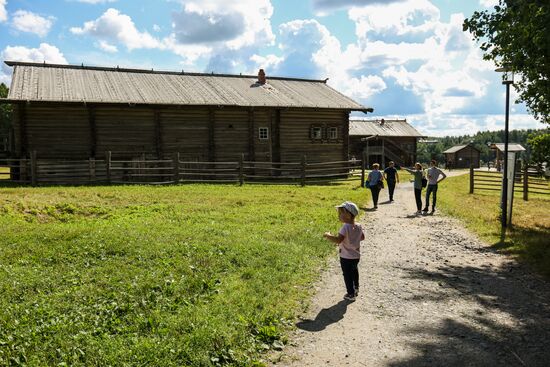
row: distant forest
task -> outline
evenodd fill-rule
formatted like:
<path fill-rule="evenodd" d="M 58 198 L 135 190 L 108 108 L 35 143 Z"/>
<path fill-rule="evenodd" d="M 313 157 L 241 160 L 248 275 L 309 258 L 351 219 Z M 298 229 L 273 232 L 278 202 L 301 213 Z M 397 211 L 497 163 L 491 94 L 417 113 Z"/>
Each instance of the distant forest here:
<path fill-rule="evenodd" d="M 479 132 L 474 135 L 468 135 L 453 137 L 444 137 L 442 138 L 432 137 L 425 139 L 428 143 L 418 143 L 417 159 L 423 163 L 429 162 L 432 158 L 442 163 L 445 162 L 445 157 L 442 152 L 456 145 L 472 144 L 481 151 L 480 157 L 482 164 L 495 159 L 495 152 L 489 149 L 489 143 L 504 143 L 504 130 L 498 131 L 489 131 Z M 529 160 L 530 152 L 530 148 L 527 143 L 527 139 L 531 136 L 550 133 L 550 128 L 540 129 L 514 130 L 509 131 L 509 143 L 519 143 L 528 150 L 522 154 L 521 158 Z"/>

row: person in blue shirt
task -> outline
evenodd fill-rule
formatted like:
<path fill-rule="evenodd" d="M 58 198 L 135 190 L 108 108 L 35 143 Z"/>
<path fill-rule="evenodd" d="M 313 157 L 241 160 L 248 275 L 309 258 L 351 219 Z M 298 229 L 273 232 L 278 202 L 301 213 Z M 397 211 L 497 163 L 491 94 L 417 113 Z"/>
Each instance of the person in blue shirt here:
<path fill-rule="evenodd" d="M 379 196 L 379 193 L 381 189 L 381 184 L 383 181 L 383 176 L 379 169 L 379 164 L 377 163 L 372 164 L 373 169 L 368 175 L 368 187 L 371 191 L 374 205 L 374 209 L 377 209 L 378 200 Z"/>
<path fill-rule="evenodd" d="M 399 177 L 398 172 L 393 161 L 389 161 L 389 165 L 384 171 L 384 179 L 386 180 L 388 188 L 390 202 L 394 202 L 393 197 L 396 184 L 397 183 L 399 183 Z"/>

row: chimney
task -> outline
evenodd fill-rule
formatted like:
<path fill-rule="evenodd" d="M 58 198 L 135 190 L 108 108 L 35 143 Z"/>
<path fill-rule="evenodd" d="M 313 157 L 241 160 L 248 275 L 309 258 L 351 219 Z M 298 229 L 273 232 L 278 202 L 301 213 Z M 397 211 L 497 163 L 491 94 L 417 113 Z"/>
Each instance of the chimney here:
<path fill-rule="evenodd" d="M 258 76 L 258 83 L 262 85 L 265 84 L 266 84 L 266 75 L 264 71 L 264 69 L 259 69 Z"/>

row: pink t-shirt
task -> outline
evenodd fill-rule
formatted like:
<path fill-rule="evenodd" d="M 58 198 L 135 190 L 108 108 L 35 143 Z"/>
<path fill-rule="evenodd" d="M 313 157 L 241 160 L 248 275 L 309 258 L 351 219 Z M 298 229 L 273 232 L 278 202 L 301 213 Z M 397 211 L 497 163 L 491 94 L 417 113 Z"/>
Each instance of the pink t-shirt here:
<path fill-rule="evenodd" d="M 350 259 L 360 259 L 360 243 L 362 238 L 363 232 L 362 228 L 359 224 L 354 224 L 344 223 L 339 232 L 339 234 L 343 235 L 344 237 L 343 241 L 339 243 L 339 252 L 341 258 Z"/>

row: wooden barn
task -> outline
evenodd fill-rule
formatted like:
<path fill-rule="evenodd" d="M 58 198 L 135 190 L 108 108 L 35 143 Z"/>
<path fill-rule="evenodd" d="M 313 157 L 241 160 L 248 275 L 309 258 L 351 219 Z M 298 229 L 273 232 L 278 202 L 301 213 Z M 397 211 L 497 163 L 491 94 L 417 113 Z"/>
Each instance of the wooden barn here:
<path fill-rule="evenodd" d="M 470 143 L 466 145 L 457 145 L 450 148 L 443 152 L 445 155 L 446 167 L 450 169 L 459 168 L 469 168 L 471 167 L 476 168 L 480 168 L 480 150 Z"/>
<path fill-rule="evenodd" d="M 368 167 L 373 163 L 379 163 L 384 168 L 389 161 L 394 161 L 396 165 L 409 167 L 414 165 L 416 161 L 417 149 L 417 140 L 423 136 L 405 120 L 388 120 L 382 119 L 378 120 L 374 120 L 355 118 L 351 118 L 350 123 L 350 154 L 359 160 L 364 156 Z"/>
<path fill-rule="evenodd" d="M 348 160 L 349 111 L 372 111 L 340 93 L 326 84 L 326 80 L 315 80 L 274 77 L 266 78 L 262 69 L 258 76 L 242 75 L 226 75 L 113 68 L 12 62 L 5 62 L 14 69 L 8 98 L 0 101 L 14 106 L 14 149 L 10 156 L 17 158 L 28 157 L 33 151 L 39 159 L 103 159 L 108 151 L 118 159 L 131 159 L 137 157 L 164 158 L 178 152 L 182 160 L 219 162 L 236 160 L 244 154 L 246 160 L 262 162 L 299 162 L 305 154 L 309 162 Z"/>

